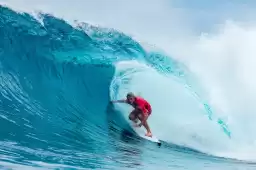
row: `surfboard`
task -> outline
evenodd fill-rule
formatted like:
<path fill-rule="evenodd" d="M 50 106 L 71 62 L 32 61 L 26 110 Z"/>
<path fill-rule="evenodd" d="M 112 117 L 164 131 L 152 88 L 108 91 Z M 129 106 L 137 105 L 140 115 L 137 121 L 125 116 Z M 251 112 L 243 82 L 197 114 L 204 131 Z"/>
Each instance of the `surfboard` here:
<path fill-rule="evenodd" d="M 139 136 L 152 142 L 157 143 L 160 147 L 161 145 L 161 141 L 154 136 L 154 135 L 151 137 L 145 136 L 145 134 L 139 134 Z"/>
<path fill-rule="evenodd" d="M 143 138 L 152 142 L 157 143 L 158 146 L 161 146 L 161 142 L 157 137 L 153 135 L 152 137 L 145 136 L 146 130 L 145 132 L 142 128 L 138 127 L 134 127 L 134 129 L 139 136 Z"/>

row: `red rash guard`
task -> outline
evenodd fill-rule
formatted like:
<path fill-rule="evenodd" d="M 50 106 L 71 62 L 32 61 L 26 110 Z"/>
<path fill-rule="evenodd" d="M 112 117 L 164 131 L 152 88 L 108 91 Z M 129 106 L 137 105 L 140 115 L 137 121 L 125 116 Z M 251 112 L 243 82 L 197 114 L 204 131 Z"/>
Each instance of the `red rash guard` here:
<path fill-rule="evenodd" d="M 142 108 L 143 113 L 146 114 L 150 115 L 152 110 L 151 107 L 151 105 L 144 99 L 140 97 L 135 97 L 134 105 L 139 107 Z"/>

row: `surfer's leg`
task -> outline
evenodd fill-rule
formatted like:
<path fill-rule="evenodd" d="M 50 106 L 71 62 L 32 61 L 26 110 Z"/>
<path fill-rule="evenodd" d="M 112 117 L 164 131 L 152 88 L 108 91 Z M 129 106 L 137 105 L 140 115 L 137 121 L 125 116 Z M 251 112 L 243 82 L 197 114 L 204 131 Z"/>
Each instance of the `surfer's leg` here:
<path fill-rule="evenodd" d="M 138 115 L 137 111 L 134 109 L 131 113 L 130 112 L 129 119 L 135 123 L 137 123 L 137 119 Z"/>
<path fill-rule="evenodd" d="M 144 120 L 144 124 L 143 125 L 147 131 L 146 137 L 147 136 L 152 137 L 152 135 L 151 131 L 147 122 L 148 116 L 147 114 L 140 113 L 138 116 L 138 117 L 142 123 Z"/>

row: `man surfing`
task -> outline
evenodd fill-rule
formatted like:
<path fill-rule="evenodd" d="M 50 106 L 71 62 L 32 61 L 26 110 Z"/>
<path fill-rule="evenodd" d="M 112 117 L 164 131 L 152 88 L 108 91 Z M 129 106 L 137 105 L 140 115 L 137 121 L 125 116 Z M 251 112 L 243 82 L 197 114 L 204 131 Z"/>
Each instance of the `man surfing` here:
<path fill-rule="evenodd" d="M 130 113 L 129 118 L 131 120 L 135 123 L 137 127 L 141 127 L 143 125 L 147 131 L 147 132 L 145 135 L 149 137 L 152 137 L 152 134 L 147 122 L 148 117 L 150 116 L 152 111 L 151 106 L 146 100 L 140 97 L 134 95 L 133 93 L 129 92 L 126 97 L 126 99 L 120 100 L 112 101 L 112 103 L 126 103 L 134 107 L 134 110 Z M 137 124 L 137 120 L 138 118 L 141 122 L 138 126 Z"/>

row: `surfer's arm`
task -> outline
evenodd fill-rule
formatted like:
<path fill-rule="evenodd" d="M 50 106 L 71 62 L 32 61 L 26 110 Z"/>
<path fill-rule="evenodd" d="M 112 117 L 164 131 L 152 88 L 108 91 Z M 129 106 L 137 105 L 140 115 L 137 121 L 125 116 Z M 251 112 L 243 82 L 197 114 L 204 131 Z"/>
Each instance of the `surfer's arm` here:
<path fill-rule="evenodd" d="M 150 115 L 152 111 L 151 105 L 148 103 L 147 104 L 145 107 L 147 111 L 148 115 Z"/>
<path fill-rule="evenodd" d="M 127 103 L 125 99 L 121 99 L 123 100 L 114 100 L 110 102 L 114 103 Z"/>

